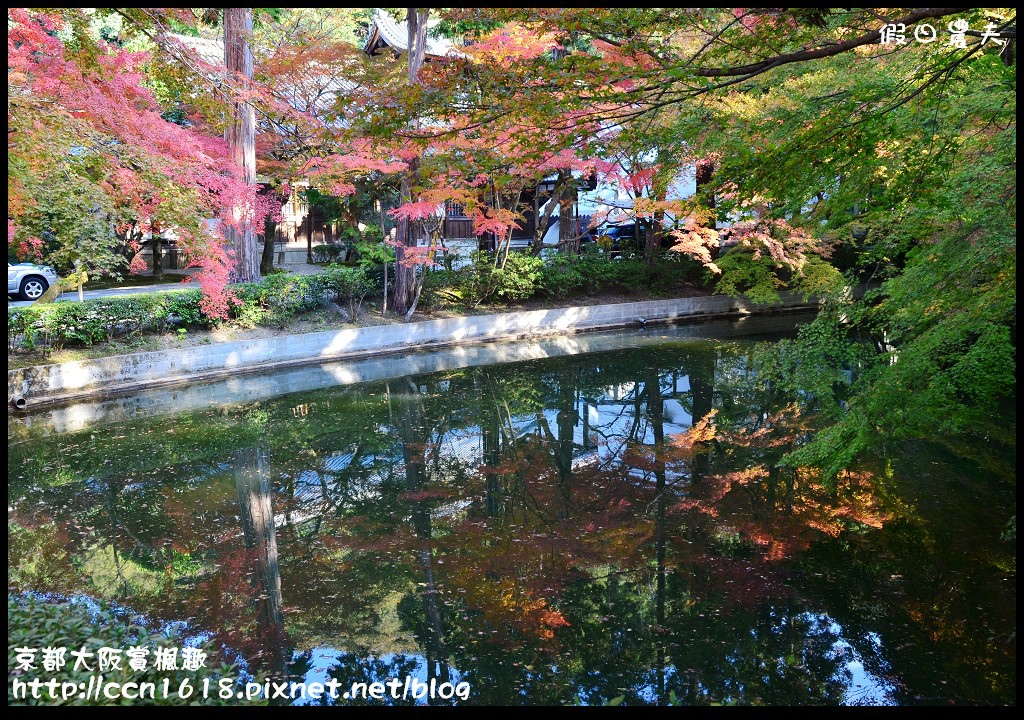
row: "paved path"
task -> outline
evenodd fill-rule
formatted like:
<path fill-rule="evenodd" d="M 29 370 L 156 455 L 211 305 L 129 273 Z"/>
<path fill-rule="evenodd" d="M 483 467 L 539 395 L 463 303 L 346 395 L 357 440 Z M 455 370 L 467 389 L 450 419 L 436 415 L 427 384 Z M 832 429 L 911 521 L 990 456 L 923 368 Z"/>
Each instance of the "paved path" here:
<path fill-rule="evenodd" d="M 115 297 L 127 295 L 150 293 L 200 287 L 199 283 L 183 283 L 179 281 L 155 285 L 126 286 L 99 290 L 88 290 L 83 292 L 83 298 L 87 300 L 101 298 Z M 323 270 L 321 266 L 302 264 L 281 266 L 285 269 L 295 274 L 315 274 Z M 77 291 L 65 291 L 56 301 L 78 301 Z M 8 307 L 23 307 L 31 305 L 31 301 L 9 301 Z"/>
<path fill-rule="evenodd" d="M 184 283 L 178 282 L 154 285 L 128 286 L 98 290 L 87 290 L 82 293 L 85 300 L 149 293 L 200 287 L 198 283 Z M 71 301 L 78 301 L 78 291 L 66 291 L 59 296 L 56 301 L 60 302 Z M 9 301 L 9 307 L 23 307 L 31 305 L 32 301 L 20 301 Z"/>

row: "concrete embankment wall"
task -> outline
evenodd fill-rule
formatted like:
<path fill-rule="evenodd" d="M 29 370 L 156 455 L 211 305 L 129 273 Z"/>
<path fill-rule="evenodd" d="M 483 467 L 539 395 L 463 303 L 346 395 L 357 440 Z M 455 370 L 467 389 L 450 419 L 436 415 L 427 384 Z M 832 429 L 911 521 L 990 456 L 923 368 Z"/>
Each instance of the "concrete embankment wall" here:
<path fill-rule="evenodd" d="M 443 346 L 574 333 L 648 323 L 675 322 L 795 310 L 817 306 L 797 296 L 784 294 L 780 305 L 758 306 L 739 298 L 724 296 L 700 297 L 493 314 L 301 334 L 126 355 L 8 370 L 9 404 L 30 408 L 91 396 L 102 397 L 143 388 L 186 383 L 317 362 Z"/>

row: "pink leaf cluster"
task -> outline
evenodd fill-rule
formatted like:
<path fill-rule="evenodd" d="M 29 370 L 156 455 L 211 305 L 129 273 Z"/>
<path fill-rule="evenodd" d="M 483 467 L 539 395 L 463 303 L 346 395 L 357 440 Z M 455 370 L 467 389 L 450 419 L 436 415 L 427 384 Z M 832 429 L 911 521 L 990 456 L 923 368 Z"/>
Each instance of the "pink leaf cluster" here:
<path fill-rule="evenodd" d="M 26 165 L 42 179 L 56 170 L 34 149 L 45 142 L 50 128 L 79 135 L 83 153 L 89 153 L 99 171 L 97 185 L 124 214 L 134 214 L 143 227 L 158 217 L 163 224 L 173 224 L 180 237 L 189 237 L 187 254 L 199 260 L 202 270 L 197 274 L 214 317 L 224 317 L 223 286 L 228 276 L 228 262 L 219 246 L 221 239 L 207 232 L 204 218 L 218 217 L 230 225 L 248 220 L 259 226 L 273 207 L 257 197 L 257 188 L 246 184 L 223 138 L 166 121 L 143 73 L 149 56 L 99 44 L 100 53 L 91 61 L 81 53 L 68 53 L 57 32 L 66 25 L 61 10 L 9 9 L 8 55 L 10 92 L 28 99 L 8 106 L 24 131 L 9 146 L 10 153 L 34 154 Z M 17 117 L 23 103 L 34 116 L 29 123 Z"/>

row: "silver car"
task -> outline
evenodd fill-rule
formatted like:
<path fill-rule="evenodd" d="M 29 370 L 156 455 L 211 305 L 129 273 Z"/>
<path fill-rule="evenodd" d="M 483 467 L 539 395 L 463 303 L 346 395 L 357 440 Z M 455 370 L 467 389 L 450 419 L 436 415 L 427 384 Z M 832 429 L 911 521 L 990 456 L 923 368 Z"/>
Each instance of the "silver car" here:
<path fill-rule="evenodd" d="M 57 282 L 58 276 L 52 267 L 25 262 L 17 264 L 8 263 L 8 295 L 19 297 L 24 300 L 35 301 L 45 293 L 47 289 Z"/>

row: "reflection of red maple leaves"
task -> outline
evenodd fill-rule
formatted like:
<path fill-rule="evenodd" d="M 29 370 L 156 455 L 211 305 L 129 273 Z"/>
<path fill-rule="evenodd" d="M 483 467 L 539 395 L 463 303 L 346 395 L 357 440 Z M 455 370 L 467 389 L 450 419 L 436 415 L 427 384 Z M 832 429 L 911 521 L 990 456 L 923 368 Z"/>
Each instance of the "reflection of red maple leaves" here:
<path fill-rule="evenodd" d="M 720 458 L 738 467 L 704 475 L 690 487 L 689 496 L 673 504 L 671 510 L 700 525 L 710 537 L 725 532 L 752 546 L 766 561 L 779 561 L 791 558 L 824 536 L 837 537 L 851 527 L 862 526 L 879 528 L 892 516 L 882 508 L 872 488 L 870 473 L 842 473 L 837 480 L 839 487 L 825 486 L 816 470 L 808 468 L 772 469 L 771 465 L 809 430 L 808 420 L 794 403 L 763 418 L 752 418 L 753 426 L 730 431 L 718 430 L 717 439 L 723 449 Z M 689 441 L 685 434 L 681 439 L 683 446 Z"/>

